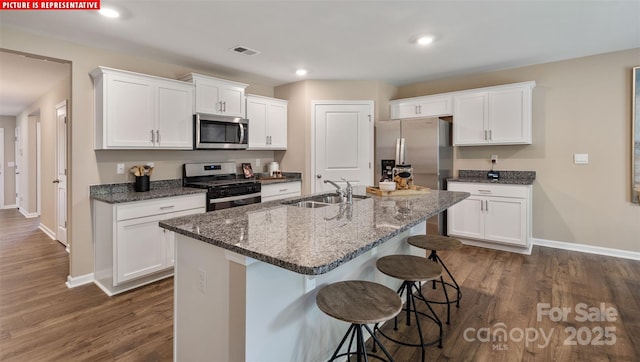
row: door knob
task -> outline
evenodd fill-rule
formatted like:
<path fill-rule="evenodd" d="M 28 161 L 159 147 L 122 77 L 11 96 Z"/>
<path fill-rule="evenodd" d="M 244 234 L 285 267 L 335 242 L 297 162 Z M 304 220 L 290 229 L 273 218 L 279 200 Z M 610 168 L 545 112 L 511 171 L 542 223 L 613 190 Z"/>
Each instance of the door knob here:
<path fill-rule="evenodd" d="M 56 183 L 56 184 L 60 182 L 60 180 L 56 179 L 57 180 L 53 180 L 52 183 Z"/>
<path fill-rule="evenodd" d="M 321 174 L 317 174 L 316 178 L 317 176 L 317 179 L 321 179 L 322 177 L 322 175 Z"/>

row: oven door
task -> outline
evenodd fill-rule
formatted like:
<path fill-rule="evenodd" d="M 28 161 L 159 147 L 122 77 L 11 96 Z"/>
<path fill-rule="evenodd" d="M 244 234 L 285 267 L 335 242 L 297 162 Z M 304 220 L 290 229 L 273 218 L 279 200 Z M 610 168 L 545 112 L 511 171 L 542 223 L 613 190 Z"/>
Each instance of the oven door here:
<path fill-rule="evenodd" d="M 195 114 L 194 149 L 246 149 L 248 146 L 248 120 L 242 118 L 203 114 Z"/>
<path fill-rule="evenodd" d="M 261 202 L 261 192 L 256 193 L 219 198 L 214 198 L 209 200 L 207 207 L 207 211 L 213 211 L 252 204 L 259 203 Z"/>

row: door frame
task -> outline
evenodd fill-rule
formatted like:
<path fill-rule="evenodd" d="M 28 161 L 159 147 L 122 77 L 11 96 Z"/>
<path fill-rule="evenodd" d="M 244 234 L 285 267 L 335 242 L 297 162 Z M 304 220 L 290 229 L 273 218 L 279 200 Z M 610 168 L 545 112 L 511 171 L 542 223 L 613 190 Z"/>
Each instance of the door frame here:
<path fill-rule="evenodd" d="M 4 189 L 5 185 L 4 179 L 5 179 L 6 170 L 4 158 L 4 144 L 5 146 L 4 137 L 4 128 L 0 128 L 0 209 L 3 209 L 5 205 L 5 193 Z"/>
<path fill-rule="evenodd" d="M 370 161 L 369 176 L 370 180 L 373 180 L 374 170 L 374 161 L 375 157 L 374 153 L 375 147 L 374 142 L 375 104 L 373 100 L 316 100 L 311 102 L 311 138 L 310 142 L 311 150 L 310 154 L 311 160 L 311 173 L 310 177 L 311 183 L 310 187 L 311 193 L 317 193 L 315 178 L 316 180 L 317 171 L 315 146 L 316 142 L 316 106 L 333 105 L 366 105 L 370 107 L 369 137 L 370 139 Z"/>
<path fill-rule="evenodd" d="M 19 195 L 21 190 L 20 184 L 21 180 L 20 177 L 20 173 L 22 165 L 22 155 L 20 154 L 21 142 L 20 128 L 17 123 L 14 132 L 14 163 L 15 189 L 16 199 L 15 203 L 18 210 L 20 210 L 21 204 L 19 199 Z"/>
<path fill-rule="evenodd" d="M 58 180 L 58 174 L 60 158 L 60 146 L 64 147 L 64 153 L 62 156 L 66 169 L 64 182 L 65 194 L 65 202 L 66 206 L 63 215 L 65 222 L 69 222 L 68 197 L 69 190 L 68 179 L 69 168 L 68 159 L 68 126 L 69 122 L 68 111 L 68 102 L 66 99 L 55 105 L 56 135 L 55 148 L 56 152 L 55 159 L 55 176 Z M 59 184 L 56 184 L 54 200 L 55 218 L 55 232 L 56 240 L 65 246 L 68 253 L 70 252 L 70 245 L 68 235 L 69 224 L 65 225 L 64 240 L 60 240 L 59 229 L 60 219 L 61 215 L 59 210 L 60 206 L 59 194 Z M 63 108 L 65 120 L 61 126 L 59 117 Z M 60 145 L 60 132 L 64 132 L 64 145 Z"/>

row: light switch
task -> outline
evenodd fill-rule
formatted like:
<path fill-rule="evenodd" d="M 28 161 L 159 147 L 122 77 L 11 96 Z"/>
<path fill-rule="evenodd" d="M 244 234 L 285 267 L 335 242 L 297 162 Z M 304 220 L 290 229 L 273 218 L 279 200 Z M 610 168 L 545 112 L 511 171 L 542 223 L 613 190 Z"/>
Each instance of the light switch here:
<path fill-rule="evenodd" d="M 587 154 L 574 154 L 574 164 L 588 164 L 589 162 L 589 155 Z"/>

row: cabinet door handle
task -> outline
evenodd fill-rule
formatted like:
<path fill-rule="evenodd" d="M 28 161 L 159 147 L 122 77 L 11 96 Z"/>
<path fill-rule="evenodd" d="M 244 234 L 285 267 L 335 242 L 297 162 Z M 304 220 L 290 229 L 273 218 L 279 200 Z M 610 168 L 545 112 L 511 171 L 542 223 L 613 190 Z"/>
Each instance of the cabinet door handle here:
<path fill-rule="evenodd" d="M 421 105 L 418 105 L 419 114 L 422 114 L 421 109 Z"/>
<path fill-rule="evenodd" d="M 223 111 L 226 112 L 226 102 L 227 101 L 223 102 Z"/>
<path fill-rule="evenodd" d="M 280 189 L 279 192 L 284 192 L 288 191 L 288 189 Z"/>
<path fill-rule="evenodd" d="M 151 130 L 151 143 L 155 144 L 155 137 L 154 130 Z"/>
<path fill-rule="evenodd" d="M 488 206 L 488 200 L 485 200 L 485 211 L 487 212 L 489 211 Z"/>
<path fill-rule="evenodd" d="M 160 137 L 159 130 L 156 130 L 156 141 L 159 145 L 160 141 Z"/>
<path fill-rule="evenodd" d="M 480 193 L 487 194 L 491 194 L 491 190 L 482 189 L 478 189 L 479 194 Z"/>
<path fill-rule="evenodd" d="M 481 200 L 480 207 L 481 205 L 481 212 L 485 211 L 484 210 L 484 200 Z"/>
<path fill-rule="evenodd" d="M 162 210 L 170 209 L 175 207 L 175 205 L 169 205 L 167 206 L 163 206 L 159 208 Z"/>
<path fill-rule="evenodd" d="M 492 130 L 489 130 L 489 140 L 492 140 Z"/>

